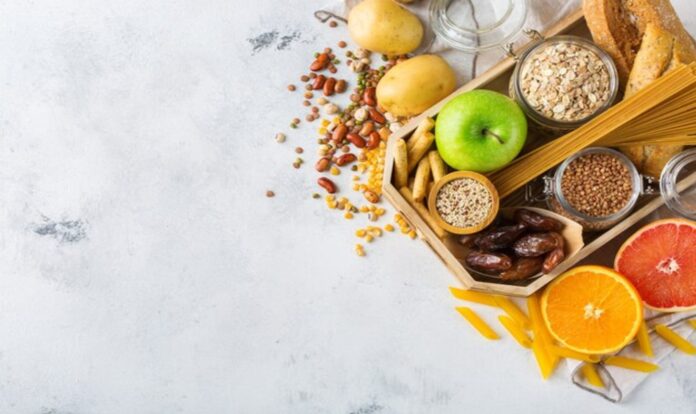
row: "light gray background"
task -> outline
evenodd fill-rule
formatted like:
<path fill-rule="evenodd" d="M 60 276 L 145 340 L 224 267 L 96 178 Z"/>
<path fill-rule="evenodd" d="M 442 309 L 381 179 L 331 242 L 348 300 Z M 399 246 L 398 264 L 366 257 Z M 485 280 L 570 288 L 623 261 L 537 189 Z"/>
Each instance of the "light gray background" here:
<path fill-rule="evenodd" d="M 347 37 L 346 31 L 317 24 L 311 13 L 322 4 L 314 1 L 164 0 L 104 0 L 0 1 L 0 348 L 0 412 L 58 414 L 117 413 L 316 413 L 613 412 L 696 413 L 696 360 L 677 353 L 626 403 L 618 407 L 573 388 L 563 374 L 541 382 L 531 355 L 507 338 L 494 343 L 483 341 L 456 314 L 446 286 L 456 283 L 423 243 L 392 235 L 369 247 L 367 259 L 358 260 L 352 251 L 354 228 L 363 222 L 346 222 L 311 197 L 315 175 L 308 166 L 298 172 L 291 168 L 294 145 L 305 145 L 312 161 L 315 134 L 306 126 L 289 134 L 288 143 L 278 146 L 272 137 L 302 111 L 299 94 L 290 95 L 284 87 L 304 72 L 313 51 Z M 696 32 L 695 6 L 683 0 L 675 3 L 692 31 Z M 274 200 L 263 196 L 267 188 L 277 191 Z"/>

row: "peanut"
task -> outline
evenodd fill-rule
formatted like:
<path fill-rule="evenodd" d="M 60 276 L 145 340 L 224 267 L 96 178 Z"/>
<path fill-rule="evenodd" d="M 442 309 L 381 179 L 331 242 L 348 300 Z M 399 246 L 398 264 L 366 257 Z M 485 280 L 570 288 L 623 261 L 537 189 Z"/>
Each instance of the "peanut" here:
<path fill-rule="evenodd" d="M 329 157 L 323 157 L 319 159 L 315 165 L 315 167 L 316 171 L 320 172 L 324 172 L 325 171 L 329 168 L 330 164 L 331 161 Z"/>
<path fill-rule="evenodd" d="M 333 131 L 332 135 L 332 139 L 334 142 L 339 143 L 343 141 L 343 140 L 346 136 L 348 130 L 346 125 L 344 124 L 338 124 Z"/>
<path fill-rule="evenodd" d="M 336 79 L 332 77 L 329 77 L 325 82 L 323 86 L 323 92 L 324 96 L 330 96 L 334 94 L 334 90 L 336 83 Z"/>
<path fill-rule="evenodd" d="M 379 197 L 377 194 L 370 190 L 365 190 L 363 193 L 364 196 L 367 201 L 374 204 L 375 203 L 379 202 Z"/>
<path fill-rule="evenodd" d="M 337 81 L 335 87 L 334 86 L 334 91 L 337 93 L 342 93 L 346 91 L 347 87 L 347 82 L 344 80 L 342 79 Z"/>
<path fill-rule="evenodd" d="M 326 190 L 329 194 L 333 194 L 337 191 L 335 183 L 330 179 L 325 177 L 319 177 L 317 181 L 318 185 Z"/>

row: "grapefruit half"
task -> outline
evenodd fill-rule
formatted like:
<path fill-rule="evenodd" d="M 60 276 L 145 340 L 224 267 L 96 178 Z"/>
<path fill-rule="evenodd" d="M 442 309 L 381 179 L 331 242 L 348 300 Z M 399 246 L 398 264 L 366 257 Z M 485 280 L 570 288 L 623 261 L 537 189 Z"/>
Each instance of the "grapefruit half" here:
<path fill-rule="evenodd" d="M 684 219 L 667 219 L 656 221 L 641 228 L 623 244 L 616 256 L 614 266 L 616 270 L 627 278 L 637 289 L 645 305 L 650 308 L 661 311 L 671 312 L 687 310 L 696 308 L 696 222 Z"/>

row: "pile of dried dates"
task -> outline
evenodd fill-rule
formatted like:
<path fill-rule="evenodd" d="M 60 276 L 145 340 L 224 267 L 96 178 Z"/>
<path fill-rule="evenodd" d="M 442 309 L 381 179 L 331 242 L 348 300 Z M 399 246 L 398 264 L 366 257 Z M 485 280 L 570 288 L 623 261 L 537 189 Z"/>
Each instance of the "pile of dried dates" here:
<path fill-rule="evenodd" d="M 562 222 L 526 209 L 517 209 L 514 215 L 514 223 L 493 227 L 470 239 L 463 239 L 462 242 L 472 247 L 465 260 L 467 266 L 483 273 L 501 278 L 507 281 L 514 281 L 526 279 L 541 272 L 548 273 L 565 259 L 565 241 L 560 232 L 564 226 Z"/>

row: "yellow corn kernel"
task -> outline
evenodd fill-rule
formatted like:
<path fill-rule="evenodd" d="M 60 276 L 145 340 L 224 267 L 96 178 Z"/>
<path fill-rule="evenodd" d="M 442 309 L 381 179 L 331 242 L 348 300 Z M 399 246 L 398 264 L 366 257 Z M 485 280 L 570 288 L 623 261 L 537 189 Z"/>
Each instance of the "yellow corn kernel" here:
<path fill-rule="evenodd" d="M 406 227 L 400 227 L 402 228 L 400 230 L 402 234 L 408 234 L 410 232 L 410 228 Z"/>
<path fill-rule="evenodd" d="M 603 388 L 605 387 L 604 383 L 596 369 L 595 364 L 589 363 L 584 363 L 581 369 L 584 376 L 587 381 L 592 385 L 599 388 Z"/>
<path fill-rule="evenodd" d="M 363 246 L 360 244 L 356 244 L 355 247 L 356 254 L 359 256 L 364 256 L 365 254 L 365 252 Z"/>
<path fill-rule="evenodd" d="M 615 366 L 627 369 L 648 373 L 655 371 L 660 368 L 659 366 L 648 362 L 630 358 L 619 356 L 610 356 L 603 361 L 605 365 Z"/>
<path fill-rule="evenodd" d="M 327 119 L 322 119 L 321 122 L 321 126 L 325 126 L 324 127 L 329 125 L 330 121 Z"/>
<path fill-rule="evenodd" d="M 382 236 L 382 230 L 380 228 L 376 227 L 371 229 L 370 230 L 370 231 L 373 235 L 378 236 Z"/>
<path fill-rule="evenodd" d="M 490 340 L 496 340 L 500 338 L 496 332 L 484 321 L 470 308 L 466 307 L 457 307 L 456 309 L 481 335 Z"/>
<path fill-rule="evenodd" d="M 494 300 L 497 306 L 504 311 L 524 329 L 530 329 L 530 322 L 528 317 L 516 304 L 506 297 L 498 295 L 494 296 Z"/>
<path fill-rule="evenodd" d="M 344 214 L 344 218 L 349 220 L 352 219 L 353 219 L 354 215 L 349 211 Z"/>
<path fill-rule="evenodd" d="M 371 243 L 373 241 L 374 237 L 372 235 L 368 234 L 365 237 L 365 241 L 369 243 Z"/>
<path fill-rule="evenodd" d="M 696 347 L 688 341 L 675 332 L 665 325 L 661 324 L 655 326 L 655 331 L 664 339 L 680 350 L 688 354 L 692 355 L 696 355 Z"/>
<path fill-rule="evenodd" d="M 522 327 L 514 320 L 510 317 L 506 315 L 500 315 L 498 318 L 501 323 L 506 329 L 521 346 L 525 348 L 531 348 L 532 342 Z"/>
<path fill-rule="evenodd" d="M 364 229 L 357 229 L 355 233 L 356 236 L 361 238 L 366 236 L 366 230 Z"/>
<path fill-rule="evenodd" d="M 324 127 L 322 127 L 318 129 L 318 133 L 321 135 L 324 135 L 328 132 L 326 128 Z"/>
<path fill-rule="evenodd" d="M 359 191 L 359 184 L 355 183 L 357 184 L 353 184 L 352 187 L 352 189 L 355 191 Z"/>
<path fill-rule="evenodd" d="M 325 196 L 325 200 L 327 201 L 331 201 L 335 200 L 335 195 L 331 194 L 329 194 Z"/>
<path fill-rule="evenodd" d="M 375 214 L 378 214 L 376 215 L 381 216 L 385 214 L 385 209 L 381 208 L 376 208 L 375 210 Z"/>
<path fill-rule="evenodd" d="M 330 169 L 330 174 L 336 176 L 340 175 L 341 172 L 340 169 L 335 166 L 332 166 Z"/>
<path fill-rule="evenodd" d="M 338 203 L 334 201 L 329 201 L 327 204 L 327 206 L 331 209 L 336 209 L 338 205 Z"/>
<path fill-rule="evenodd" d="M 387 224 L 384 226 L 384 230 L 389 232 L 393 232 L 394 230 L 394 226 L 390 224 Z"/>
<path fill-rule="evenodd" d="M 409 231 L 408 235 L 411 239 L 415 239 L 417 237 L 417 233 L 413 230 Z"/>
<path fill-rule="evenodd" d="M 401 214 L 396 213 L 395 215 L 394 213 L 394 220 L 396 221 L 403 220 L 403 216 L 399 215 Z"/>
<path fill-rule="evenodd" d="M 637 340 L 639 347 L 644 354 L 649 357 L 653 357 L 654 356 L 652 348 L 646 323 L 643 321 L 640 326 L 637 335 Z"/>
<path fill-rule="evenodd" d="M 368 206 L 366 205 L 362 205 L 361 207 L 360 205 L 359 211 L 363 213 L 366 213 L 370 211 Z"/>

